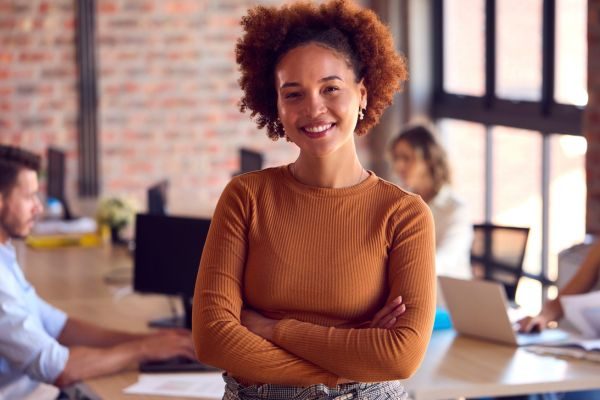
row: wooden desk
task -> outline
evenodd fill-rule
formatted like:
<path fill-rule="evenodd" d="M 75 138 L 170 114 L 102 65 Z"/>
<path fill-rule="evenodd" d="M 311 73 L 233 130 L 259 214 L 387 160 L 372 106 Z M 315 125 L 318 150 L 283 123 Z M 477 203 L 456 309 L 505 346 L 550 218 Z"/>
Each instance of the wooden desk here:
<path fill-rule="evenodd" d="M 581 390 L 600 388 L 600 364 L 584 361 L 566 360 L 530 353 L 523 349 L 458 336 L 452 331 L 440 331 L 434 333 L 424 362 L 415 376 L 404 383 L 415 400 L 422 400 L 509 395 L 542 392 Z M 52 250 L 31 250 L 18 245 L 18 256 L 28 278 L 37 289 L 40 295 L 73 316 L 94 321 L 110 327 L 135 331 L 147 330 L 146 321 L 169 314 L 169 308 L 164 296 L 151 296 L 134 294 L 121 287 L 107 285 L 104 281 L 105 275 L 117 268 L 131 268 L 132 260 L 125 250 L 108 247 L 87 249 L 75 248 Z M 124 395 L 121 390 L 137 381 L 137 371 L 133 369 L 113 376 L 90 380 L 86 382 L 104 399 L 161 399 L 157 396 L 138 396 Z"/>
<path fill-rule="evenodd" d="M 469 397 L 504 396 L 522 394 L 573 391 L 600 388 L 600 364 L 591 362 L 537 355 L 520 348 L 498 344 L 457 335 L 453 330 L 434 332 L 424 361 L 417 373 L 405 383 L 414 400 L 427 400 Z"/>

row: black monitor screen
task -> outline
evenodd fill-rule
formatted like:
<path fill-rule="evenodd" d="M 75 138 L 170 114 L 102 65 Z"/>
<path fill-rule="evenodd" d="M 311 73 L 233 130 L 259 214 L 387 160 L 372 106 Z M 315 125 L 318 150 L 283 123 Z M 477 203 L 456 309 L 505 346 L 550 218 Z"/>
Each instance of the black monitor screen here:
<path fill-rule="evenodd" d="M 65 153 L 55 148 L 48 148 L 47 157 L 48 155 L 48 165 L 47 188 L 47 196 L 53 198 L 60 200 L 65 200 L 65 192 L 64 188 L 65 182 Z"/>
<path fill-rule="evenodd" d="M 169 295 L 180 295 L 192 297 L 194 290 L 199 263 L 210 224 L 210 219 L 203 219 L 143 214 L 136 215 L 135 237 L 134 290 L 140 292 L 157 293 Z"/>
<path fill-rule="evenodd" d="M 156 215 L 166 215 L 167 203 L 167 199 L 168 181 L 164 180 L 155 184 L 147 190 L 147 199 L 148 213 Z"/>
<path fill-rule="evenodd" d="M 241 168 L 240 172 L 243 173 L 254 171 L 262 169 L 263 159 L 263 155 L 257 152 L 245 149 L 240 149 L 240 164 Z"/>

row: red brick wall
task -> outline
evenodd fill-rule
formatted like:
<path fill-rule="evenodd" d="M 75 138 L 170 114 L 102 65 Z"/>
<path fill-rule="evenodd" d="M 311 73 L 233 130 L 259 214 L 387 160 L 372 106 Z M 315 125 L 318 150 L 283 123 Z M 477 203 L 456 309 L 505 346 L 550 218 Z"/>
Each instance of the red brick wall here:
<path fill-rule="evenodd" d="M 77 100 L 74 37 L 74 13 L 73 0 L 34 1 L 12 1 L 0 0 L 0 143 L 7 143 L 24 147 L 43 154 L 49 144 L 64 148 L 68 154 L 67 164 L 69 180 L 68 189 L 69 196 L 74 198 L 76 191 L 75 183 L 77 162 L 76 127 Z"/>
<path fill-rule="evenodd" d="M 586 159 L 587 189 L 587 205 L 586 224 L 588 233 L 600 234 L 600 0 L 588 0 L 588 94 L 589 98 L 584 117 L 584 129 L 588 144 Z"/>
<path fill-rule="evenodd" d="M 235 42 L 240 33 L 239 20 L 249 6 L 258 2 L 247 0 L 207 1 L 190 0 L 178 1 L 152 0 L 98 0 L 98 45 L 100 108 L 103 193 L 130 193 L 143 200 L 145 187 L 166 176 L 171 181 L 169 202 L 172 211 L 187 213 L 208 213 L 215 204 L 223 187 L 238 168 L 238 147 L 245 146 L 265 151 L 267 166 L 292 161 L 296 151 L 292 145 L 282 141 L 273 144 L 249 119 L 249 115 L 238 112 L 237 105 L 240 95 L 237 83 L 238 75 L 234 57 Z"/>
<path fill-rule="evenodd" d="M 265 152 L 267 166 L 292 161 L 297 152 L 294 146 L 283 141 L 272 143 L 237 107 L 240 92 L 237 85 L 238 74 L 234 60 L 235 42 L 240 33 L 239 20 L 249 6 L 260 2 L 249 0 L 97 0 L 97 43 L 99 106 L 99 131 L 102 196 L 127 195 L 136 198 L 141 206 L 145 206 L 145 189 L 157 180 L 167 178 L 171 181 L 169 199 L 171 211 L 189 214 L 207 214 L 214 206 L 223 187 L 238 168 L 238 147 L 245 146 Z M 76 197 L 77 167 L 77 139 L 76 126 L 77 104 L 73 0 L 64 0 L 33 2 L 0 0 L 0 142 L 18 145 L 43 154 L 50 144 L 68 151 L 67 191 L 76 212 L 79 204 Z M 277 0 L 263 0 L 259 3 L 281 3 Z"/>

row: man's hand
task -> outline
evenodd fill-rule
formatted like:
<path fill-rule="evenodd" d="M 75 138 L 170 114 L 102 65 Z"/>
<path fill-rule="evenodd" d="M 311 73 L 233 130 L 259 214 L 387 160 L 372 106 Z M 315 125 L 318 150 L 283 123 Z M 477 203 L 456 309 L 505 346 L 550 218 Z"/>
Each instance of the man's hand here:
<path fill-rule="evenodd" d="M 265 317 L 261 314 L 253 310 L 244 308 L 241 313 L 241 324 L 249 330 L 257 335 L 262 337 L 268 340 L 272 340 L 275 325 L 279 321 Z"/>
<path fill-rule="evenodd" d="M 164 330 L 155 332 L 147 335 L 137 342 L 140 349 L 141 361 L 152 360 L 160 360 L 178 356 L 182 356 L 192 359 L 196 359 L 191 336 L 189 331 L 181 329 L 176 330 Z"/>
<path fill-rule="evenodd" d="M 401 315 L 406 311 L 406 307 L 402 302 L 402 295 L 395 298 L 376 313 L 370 325 L 371 328 L 375 328 L 390 329 L 394 328 L 396 323 Z"/>
<path fill-rule="evenodd" d="M 180 356 L 196 359 L 190 332 L 185 330 L 165 330 L 143 335 L 136 335 L 115 333 L 114 338 L 104 332 L 95 336 L 108 338 L 111 343 L 118 338 L 126 341 L 114 345 L 101 347 L 79 346 L 70 347 L 66 366 L 54 383 L 60 387 L 67 386 L 80 380 L 118 372 L 135 363 L 151 360 L 160 360 Z"/>

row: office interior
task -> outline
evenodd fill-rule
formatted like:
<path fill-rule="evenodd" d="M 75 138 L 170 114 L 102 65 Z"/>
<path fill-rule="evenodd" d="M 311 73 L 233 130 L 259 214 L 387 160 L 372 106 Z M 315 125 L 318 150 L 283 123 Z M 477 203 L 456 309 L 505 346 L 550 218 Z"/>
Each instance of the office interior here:
<path fill-rule="evenodd" d="M 239 20 L 250 5 L 283 5 L 282 0 L 63 0 L 0 1 L 0 142 L 23 147 L 43 155 L 42 190 L 47 195 L 46 212 L 54 210 L 49 197 L 61 197 L 60 216 L 96 217 L 102 203 L 114 198 L 127 204 L 131 213 L 151 214 L 155 219 L 168 218 L 179 219 L 179 227 L 208 222 L 221 192 L 234 174 L 293 162 L 298 153 L 294 145 L 283 140 L 272 142 L 238 106 L 240 95 L 234 47 L 241 30 Z M 390 165 L 389 142 L 406 123 L 432 120 L 447 150 L 453 173 L 453 187 L 469 205 L 474 224 L 489 223 L 530 229 L 516 301 L 526 313 L 538 312 L 544 299 L 556 297 L 560 273 L 560 254 L 582 243 L 589 243 L 600 230 L 600 51 L 600 3 L 594 0 L 360 0 L 390 26 L 398 48 L 408 59 L 410 78 L 380 122 L 369 134 L 356 140 L 362 164 L 382 178 L 398 183 Z M 42 265 L 49 250 L 58 263 L 73 257 L 93 268 L 100 254 L 119 253 L 117 264 L 101 266 L 97 278 L 107 289 L 75 284 L 71 290 L 80 303 L 71 304 L 64 287 L 52 286 L 38 291 L 58 305 L 85 316 L 90 310 L 85 296 L 129 296 L 127 311 L 111 323 L 133 329 L 148 329 L 144 319 L 182 310 L 178 290 L 144 289 L 144 282 L 134 282 L 136 225 L 130 222 L 113 242 L 107 236 L 88 247 L 77 247 L 77 256 L 70 256 L 73 246 L 20 249 L 27 274 L 40 282 L 47 279 L 67 287 L 76 266 L 35 271 L 26 264 Z M 51 169 L 52 150 L 62 155 L 65 168 Z M 145 310 L 144 301 L 151 301 L 156 312 L 143 311 L 133 318 L 137 306 Z M 108 307 L 97 312 L 110 320 L 113 311 Z M 138 292 L 162 293 L 135 297 L 133 285 L 138 285 Z M 181 279 L 190 282 L 190 271 Z"/>

